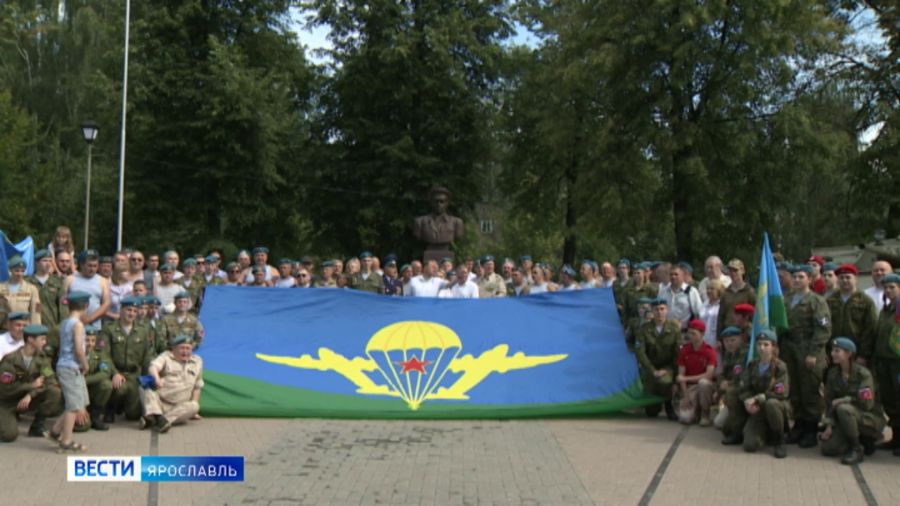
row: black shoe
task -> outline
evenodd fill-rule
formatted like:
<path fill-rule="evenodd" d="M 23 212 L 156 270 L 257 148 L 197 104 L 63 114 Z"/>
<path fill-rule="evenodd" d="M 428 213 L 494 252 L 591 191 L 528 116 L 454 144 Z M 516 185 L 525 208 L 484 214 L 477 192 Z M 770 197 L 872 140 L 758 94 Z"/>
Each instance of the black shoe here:
<path fill-rule="evenodd" d="M 896 457 L 900 457 L 900 448 L 894 448 L 892 451 L 892 455 Z"/>
<path fill-rule="evenodd" d="M 107 407 L 105 411 L 105 413 L 103 417 L 103 422 L 108 423 L 115 423 L 115 409 L 112 407 Z"/>
<path fill-rule="evenodd" d="M 139 430 L 143 430 L 149 427 L 155 427 L 157 422 L 156 415 L 145 415 L 140 418 L 139 423 Z"/>
<path fill-rule="evenodd" d="M 45 423 L 44 425 L 45 417 L 38 415 L 36 415 L 29 429 L 28 434 L 29 437 L 44 437 L 44 433 L 46 432 Z"/>
<path fill-rule="evenodd" d="M 721 442 L 724 445 L 737 445 L 742 444 L 744 439 L 741 433 L 724 436 Z"/>
<path fill-rule="evenodd" d="M 660 405 L 645 406 L 645 415 L 651 418 L 655 418 L 658 416 L 662 409 Z"/>
<path fill-rule="evenodd" d="M 666 414 L 667 419 L 671 421 L 677 421 L 677 416 L 675 412 L 674 407 L 671 400 L 667 400 L 669 401 L 665 401 L 664 406 Z"/>
<path fill-rule="evenodd" d="M 776 441 L 774 448 L 774 457 L 780 459 L 786 458 L 787 454 L 785 440 L 785 436 L 782 432 L 779 437 L 778 441 Z"/>
<path fill-rule="evenodd" d="M 798 444 L 799 448 L 812 448 L 818 445 L 818 433 L 812 430 L 804 432 Z"/>
<path fill-rule="evenodd" d="M 804 432 L 804 422 L 797 420 L 794 425 L 786 436 L 785 440 L 786 444 L 797 444 L 802 439 Z"/>
<path fill-rule="evenodd" d="M 852 465 L 860 463 L 864 461 L 863 454 L 863 449 L 861 445 L 857 442 L 853 442 L 850 447 L 848 451 L 841 460 L 841 463 L 847 465 Z"/>
<path fill-rule="evenodd" d="M 860 442 L 863 448 L 863 452 L 865 456 L 870 456 L 874 454 L 876 450 L 876 447 L 874 439 L 869 437 L 861 437 Z"/>
<path fill-rule="evenodd" d="M 156 428 L 159 433 L 165 433 L 171 428 L 172 424 L 162 415 L 158 415 L 156 418 Z"/>
<path fill-rule="evenodd" d="M 106 431 L 110 429 L 103 420 L 100 409 L 92 408 L 94 409 L 90 409 L 91 429 L 101 431 Z"/>

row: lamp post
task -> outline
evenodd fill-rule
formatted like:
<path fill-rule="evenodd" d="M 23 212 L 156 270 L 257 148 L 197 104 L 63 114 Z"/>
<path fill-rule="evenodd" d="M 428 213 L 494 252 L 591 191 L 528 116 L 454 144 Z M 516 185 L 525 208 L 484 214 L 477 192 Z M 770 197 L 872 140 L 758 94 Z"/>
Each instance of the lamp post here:
<path fill-rule="evenodd" d="M 99 129 L 96 124 L 90 121 L 86 121 L 81 126 L 84 139 L 88 146 L 86 185 L 85 216 L 84 225 L 84 248 L 88 250 L 89 232 L 90 206 L 91 171 L 92 151 L 92 146 L 97 137 Z"/>

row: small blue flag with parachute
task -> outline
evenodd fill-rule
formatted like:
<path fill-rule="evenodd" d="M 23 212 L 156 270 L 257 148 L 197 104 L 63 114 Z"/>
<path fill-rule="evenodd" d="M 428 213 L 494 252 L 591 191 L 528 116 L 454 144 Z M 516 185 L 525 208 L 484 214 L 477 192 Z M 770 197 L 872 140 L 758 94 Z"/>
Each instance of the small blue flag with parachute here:
<path fill-rule="evenodd" d="M 389 297 L 346 289 L 279 289 L 252 287 L 208 286 L 200 315 L 206 334 L 197 352 L 204 360 L 204 387 L 201 399 L 201 413 L 216 416 L 378 418 L 501 418 L 610 412 L 643 406 L 661 400 L 643 394 L 635 357 L 628 351 L 610 288 L 499 299 L 460 299 Z"/>
<path fill-rule="evenodd" d="M 762 330 L 771 329 L 780 337 L 788 327 L 785 304 L 776 266 L 770 247 L 768 234 L 764 232 L 764 238 L 761 255 L 759 279 L 756 294 L 756 300 L 750 344 L 747 360 L 748 365 L 755 355 L 756 338 Z"/>
<path fill-rule="evenodd" d="M 9 276 L 8 267 L 8 261 L 15 256 L 19 256 L 26 262 L 26 275 L 33 275 L 34 265 L 34 241 L 30 236 L 26 238 L 18 243 L 12 243 L 8 238 L 4 232 L 0 229 L 0 261 L 0 281 L 7 281 Z"/>

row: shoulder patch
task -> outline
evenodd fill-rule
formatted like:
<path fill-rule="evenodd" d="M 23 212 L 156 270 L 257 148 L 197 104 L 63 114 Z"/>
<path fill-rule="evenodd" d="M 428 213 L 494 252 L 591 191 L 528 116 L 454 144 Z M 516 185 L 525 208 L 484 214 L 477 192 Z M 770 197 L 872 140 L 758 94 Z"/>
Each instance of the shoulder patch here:
<path fill-rule="evenodd" d="M 9 372 L 5 372 L 1 374 L 0 375 L 0 384 L 4 384 L 7 385 L 12 383 L 14 379 L 14 375 Z"/>
<path fill-rule="evenodd" d="M 783 383 L 776 383 L 773 387 L 773 391 L 777 394 L 783 394 L 785 390 L 785 387 Z"/>
<path fill-rule="evenodd" d="M 872 389 L 868 387 L 863 387 L 865 388 L 860 389 L 858 393 L 859 399 L 863 401 L 869 401 L 874 399 L 874 395 Z"/>
<path fill-rule="evenodd" d="M 733 368 L 732 372 L 735 376 L 739 376 L 743 372 L 743 368 L 740 364 L 736 364 Z"/>

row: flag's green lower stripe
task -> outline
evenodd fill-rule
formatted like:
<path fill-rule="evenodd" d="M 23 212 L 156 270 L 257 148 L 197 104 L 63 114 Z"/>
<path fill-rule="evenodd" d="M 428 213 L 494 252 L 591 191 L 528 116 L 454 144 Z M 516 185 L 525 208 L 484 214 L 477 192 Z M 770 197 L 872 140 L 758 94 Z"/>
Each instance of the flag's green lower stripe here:
<path fill-rule="evenodd" d="M 770 327 L 777 330 L 782 330 L 788 328 L 785 304 L 782 296 L 774 295 L 769 295 L 768 305 L 769 309 L 769 313 L 768 318 Z"/>
<path fill-rule="evenodd" d="M 353 418 L 440 419 L 511 418 L 594 414 L 616 412 L 661 402 L 660 398 L 644 394 L 639 380 L 623 391 L 610 396 L 588 401 L 572 403 L 518 405 L 483 405 L 461 402 L 426 402 L 416 411 L 411 411 L 402 400 L 369 398 L 361 396 L 327 393 L 298 388 L 275 385 L 254 379 L 212 371 L 204 371 L 205 386 L 201 400 L 201 413 L 208 416 Z"/>

